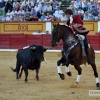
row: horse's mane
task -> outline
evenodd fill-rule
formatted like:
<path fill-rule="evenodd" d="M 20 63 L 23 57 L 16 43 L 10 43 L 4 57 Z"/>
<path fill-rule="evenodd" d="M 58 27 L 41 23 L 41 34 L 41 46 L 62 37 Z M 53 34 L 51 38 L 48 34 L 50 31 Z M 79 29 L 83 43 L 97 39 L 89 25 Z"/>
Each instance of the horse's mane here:
<path fill-rule="evenodd" d="M 73 33 L 72 29 L 70 27 L 66 25 L 59 25 L 65 27 L 66 30 L 70 32 L 68 33 Z"/>

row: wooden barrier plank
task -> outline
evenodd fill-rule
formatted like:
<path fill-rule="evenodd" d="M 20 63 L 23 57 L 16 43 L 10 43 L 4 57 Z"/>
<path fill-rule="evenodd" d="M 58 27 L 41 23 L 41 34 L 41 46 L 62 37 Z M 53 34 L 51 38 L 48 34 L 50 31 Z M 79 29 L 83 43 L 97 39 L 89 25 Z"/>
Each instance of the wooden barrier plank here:
<path fill-rule="evenodd" d="M 54 47 L 51 47 L 51 37 L 52 39 L 51 34 L 43 34 L 43 46 L 46 46 L 51 48 L 54 50 L 61 50 L 62 49 L 62 45 L 58 45 L 58 46 L 53 48 Z M 62 41 L 60 41 L 59 44 L 62 44 Z"/>
<path fill-rule="evenodd" d="M 54 48 L 52 47 L 51 46 L 51 42 L 50 44 L 51 40 L 51 34 L 43 34 L 35 35 L 21 34 L 0 34 L 0 49 L 11 49 L 9 48 L 13 49 L 17 49 L 21 47 L 34 44 L 38 44 L 44 46 L 51 47 L 52 50 L 61 50 L 62 48 L 63 43 L 64 42 L 60 41 L 58 46 Z M 89 43 L 93 46 L 94 50 L 100 50 L 100 36 L 99 34 L 97 35 L 89 35 L 87 36 Z"/>
<path fill-rule="evenodd" d="M 7 34 L 6 35 L 4 34 L 0 34 L 0 48 L 2 49 L 6 49 L 10 48 L 10 39 L 9 36 L 11 35 Z"/>
<path fill-rule="evenodd" d="M 11 34 L 10 37 L 10 48 L 13 49 L 22 48 L 20 47 L 26 46 L 26 35 L 24 34 Z"/>
<path fill-rule="evenodd" d="M 100 50 L 100 35 L 89 35 L 87 36 L 88 40 L 88 41 L 92 46 L 95 50 Z"/>
<path fill-rule="evenodd" d="M 26 39 L 26 45 L 31 45 L 35 44 L 42 45 L 43 44 L 42 41 L 42 34 L 38 35 L 25 35 L 27 36 Z"/>
<path fill-rule="evenodd" d="M 42 39 L 43 37 L 43 46 L 47 46 L 50 47 L 51 38 L 51 34 L 43 34 L 42 37 L 43 35 Z"/>
<path fill-rule="evenodd" d="M 28 34 L 32 34 L 32 33 L 37 31 L 38 30 L 42 30 L 40 31 L 44 32 L 49 29 L 47 27 L 49 26 L 46 26 L 48 22 L 46 21 L 33 21 L 35 22 L 30 21 L 28 22 L 0 22 L 0 33 L 9 34 L 16 34 L 14 33 L 22 34 L 20 33 Z M 98 32 L 98 28 L 99 26 L 98 25 L 99 21 L 89 20 L 91 21 L 84 21 L 84 26 L 88 31 L 89 29 L 89 34 L 96 34 L 94 33 Z M 57 23 L 62 24 L 66 24 L 66 21 L 51 21 L 49 25 L 50 25 L 51 31 L 49 28 L 50 33 L 51 32 L 53 28 L 53 24 L 59 24 Z"/>
<path fill-rule="evenodd" d="M 10 42 L 8 41 L 1 41 L 0 39 L 0 49 L 9 49 L 10 47 Z"/>
<path fill-rule="evenodd" d="M 0 34 L 0 40 L 9 40 L 9 36 L 11 35 L 7 34 L 6 35 L 4 34 Z"/>
<path fill-rule="evenodd" d="M 91 44 L 91 46 L 92 46 L 94 50 L 100 50 L 100 45 L 96 44 Z"/>

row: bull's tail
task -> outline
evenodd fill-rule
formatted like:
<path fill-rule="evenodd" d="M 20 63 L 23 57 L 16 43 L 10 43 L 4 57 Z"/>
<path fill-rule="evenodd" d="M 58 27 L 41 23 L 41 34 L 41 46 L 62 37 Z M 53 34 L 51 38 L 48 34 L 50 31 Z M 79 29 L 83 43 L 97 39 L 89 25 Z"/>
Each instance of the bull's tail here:
<path fill-rule="evenodd" d="M 16 68 L 14 69 L 11 67 L 10 67 L 13 72 L 16 72 Z"/>

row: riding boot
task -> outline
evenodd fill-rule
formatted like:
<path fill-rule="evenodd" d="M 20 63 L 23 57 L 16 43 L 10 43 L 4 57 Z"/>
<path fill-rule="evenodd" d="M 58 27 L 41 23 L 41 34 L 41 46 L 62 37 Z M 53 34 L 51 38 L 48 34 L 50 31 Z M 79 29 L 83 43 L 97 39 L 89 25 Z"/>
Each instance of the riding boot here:
<path fill-rule="evenodd" d="M 94 62 L 90 56 L 89 48 L 86 48 L 85 50 L 86 52 L 88 64 L 93 64 Z"/>

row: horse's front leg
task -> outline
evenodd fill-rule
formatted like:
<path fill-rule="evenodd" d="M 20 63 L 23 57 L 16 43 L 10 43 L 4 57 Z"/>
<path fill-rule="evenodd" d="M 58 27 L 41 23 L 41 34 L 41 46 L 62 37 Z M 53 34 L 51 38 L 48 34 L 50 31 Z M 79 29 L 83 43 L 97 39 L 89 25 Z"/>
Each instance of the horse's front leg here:
<path fill-rule="evenodd" d="M 62 62 L 61 59 L 57 61 L 57 67 L 58 73 L 61 79 L 64 80 L 65 78 L 65 77 L 61 70 L 60 66 Z"/>
<path fill-rule="evenodd" d="M 70 76 L 72 76 L 72 74 L 69 70 L 69 64 L 66 64 L 65 70 L 67 75 Z"/>
<path fill-rule="evenodd" d="M 96 81 L 96 85 L 98 88 L 100 84 L 99 83 L 98 75 L 96 65 L 94 62 L 92 65 L 91 63 L 92 68 L 94 72 L 94 74 Z"/>

